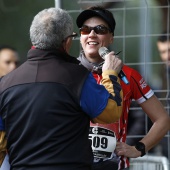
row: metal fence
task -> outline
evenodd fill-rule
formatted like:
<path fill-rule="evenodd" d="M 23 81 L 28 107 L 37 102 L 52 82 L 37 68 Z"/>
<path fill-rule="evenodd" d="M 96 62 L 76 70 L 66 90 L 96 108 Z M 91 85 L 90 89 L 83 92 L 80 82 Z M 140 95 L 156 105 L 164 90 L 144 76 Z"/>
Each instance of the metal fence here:
<path fill-rule="evenodd" d="M 62 0 L 63 1 L 56 0 L 56 6 L 61 7 L 67 10 L 71 15 L 73 17 L 74 23 L 78 14 L 83 8 L 94 5 L 103 5 L 110 8 L 108 9 L 112 11 L 116 20 L 116 27 L 113 46 L 109 47 L 113 50 L 117 51 L 122 50 L 123 52 L 120 56 L 124 63 L 138 70 L 142 75 L 154 91 L 157 96 L 162 103 L 169 114 L 170 107 L 168 103 L 169 90 L 170 86 L 168 81 L 170 76 L 169 77 L 168 67 L 165 72 L 162 72 L 162 67 L 165 67 L 166 63 L 161 61 L 156 44 L 158 36 L 160 36 L 165 29 L 170 31 L 170 1 L 168 0 L 163 4 L 157 0 L 142 0 L 138 1 L 134 0 L 89 0 L 76 0 L 72 1 Z M 170 160 L 170 132 L 168 132 L 164 138 L 167 144 L 160 144 L 156 147 L 153 150 L 150 154 L 163 155 L 162 150 L 163 147 L 167 148 L 168 152 L 167 158 Z M 145 130 L 144 134 L 134 134 L 132 133 L 127 136 L 127 139 L 135 140 L 136 139 L 141 138 L 148 132 L 149 128 L 149 120 L 146 114 L 142 113 L 145 117 L 145 124 L 144 126 Z M 73 47 L 71 51 L 72 55 L 78 56 L 81 47 L 78 51 L 76 47 L 80 47 L 79 38 L 78 38 L 73 42 Z M 130 108 L 130 114 L 134 114 L 143 110 L 137 105 Z M 75 23 L 75 32 L 78 32 L 78 29 Z M 166 86 L 163 88 L 162 84 L 166 82 Z M 170 34 L 167 30 L 167 35 Z M 163 80 L 163 75 L 166 75 Z M 129 122 L 130 124 L 134 122 Z"/>

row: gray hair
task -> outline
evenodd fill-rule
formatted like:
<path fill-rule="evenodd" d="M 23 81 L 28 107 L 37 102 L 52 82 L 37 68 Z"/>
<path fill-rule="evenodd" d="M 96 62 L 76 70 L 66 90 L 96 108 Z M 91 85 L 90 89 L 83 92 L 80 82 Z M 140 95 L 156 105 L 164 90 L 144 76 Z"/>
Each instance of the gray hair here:
<path fill-rule="evenodd" d="M 30 28 L 30 38 L 33 45 L 34 46 L 37 48 L 42 49 L 56 49 L 60 47 L 62 43 L 65 38 L 73 33 L 73 22 L 71 16 L 66 11 L 59 8 L 48 8 L 50 9 L 45 9 L 38 13 L 34 18 L 32 22 L 32 24 Z"/>

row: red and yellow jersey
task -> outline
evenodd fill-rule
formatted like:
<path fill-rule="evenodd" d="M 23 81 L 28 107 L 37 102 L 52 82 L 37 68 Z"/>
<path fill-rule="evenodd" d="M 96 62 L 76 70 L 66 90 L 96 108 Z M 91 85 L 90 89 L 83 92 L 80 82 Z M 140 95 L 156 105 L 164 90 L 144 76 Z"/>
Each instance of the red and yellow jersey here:
<path fill-rule="evenodd" d="M 121 84 L 123 92 L 123 109 L 121 117 L 119 121 L 115 123 L 111 124 L 103 125 L 105 124 L 95 124 L 91 123 L 91 128 L 94 127 L 92 128 L 96 127 L 106 129 L 115 133 L 117 140 L 117 141 L 124 142 L 126 141 L 127 129 L 128 118 L 128 114 L 130 106 L 132 99 L 136 100 L 137 103 L 140 104 L 147 100 L 148 99 L 154 94 L 150 87 L 147 84 L 142 76 L 135 70 L 125 65 L 124 65 L 122 70 L 123 70 L 126 75 L 127 79 L 128 79 L 129 83 L 128 85 L 121 81 Z M 119 169 L 129 167 L 129 163 L 127 158 L 122 156 L 123 157 L 120 157 Z M 99 85 L 102 77 L 103 76 L 93 73 L 93 75 Z"/>

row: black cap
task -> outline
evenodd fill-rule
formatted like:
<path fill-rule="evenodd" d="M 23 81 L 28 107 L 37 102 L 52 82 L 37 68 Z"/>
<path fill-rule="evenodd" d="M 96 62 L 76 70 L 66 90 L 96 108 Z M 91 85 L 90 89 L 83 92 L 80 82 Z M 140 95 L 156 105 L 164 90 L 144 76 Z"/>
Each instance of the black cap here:
<path fill-rule="evenodd" d="M 114 33 L 114 31 L 116 23 L 114 18 L 111 12 L 110 12 L 106 10 L 94 10 L 88 9 L 86 10 L 85 10 L 79 14 L 79 16 L 77 18 L 76 22 L 78 27 L 81 28 L 84 22 L 88 19 L 92 17 L 97 16 L 104 20 L 108 25 L 112 33 Z"/>

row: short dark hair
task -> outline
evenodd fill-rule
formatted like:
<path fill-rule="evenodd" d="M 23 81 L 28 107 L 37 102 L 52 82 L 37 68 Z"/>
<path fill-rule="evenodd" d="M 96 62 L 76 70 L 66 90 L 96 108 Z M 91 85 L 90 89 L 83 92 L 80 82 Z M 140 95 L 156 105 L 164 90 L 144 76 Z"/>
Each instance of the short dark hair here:
<path fill-rule="evenodd" d="M 164 31 L 158 38 L 158 42 L 163 42 L 170 41 L 170 33 L 169 33 L 166 31 Z"/>
<path fill-rule="evenodd" d="M 5 49 L 9 49 L 16 52 L 18 51 L 13 47 L 9 45 L 0 45 L 0 52 Z"/>

